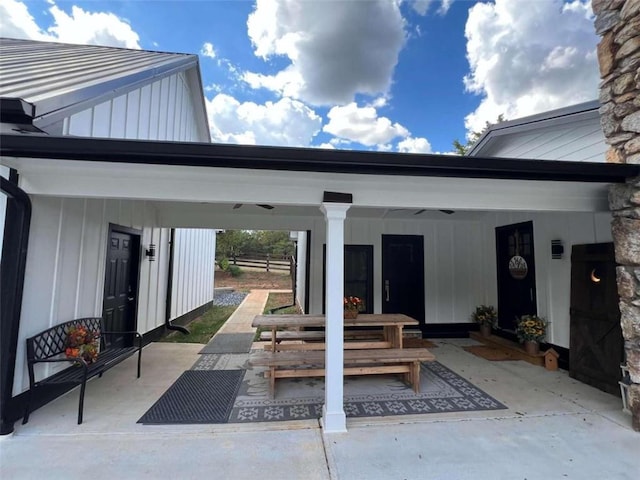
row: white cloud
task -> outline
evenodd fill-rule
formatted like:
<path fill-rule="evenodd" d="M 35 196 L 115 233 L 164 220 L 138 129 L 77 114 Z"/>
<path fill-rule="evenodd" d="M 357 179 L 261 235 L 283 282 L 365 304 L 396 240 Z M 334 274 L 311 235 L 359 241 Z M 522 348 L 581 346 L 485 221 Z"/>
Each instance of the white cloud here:
<path fill-rule="evenodd" d="M 283 98 L 276 102 L 267 102 L 262 105 L 251 102 L 242 103 L 228 95 L 220 93 L 211 100 L 206 100 L 211 134 L 213 142 L 246 144 L 295 146 L 308 146 L 321 127 L 322 120 L 314 111 L 300 102 L 289 98 Z"/>
<path fill-rule="evenodd" d="M 375 107 L 358 107 L 354 102 L 344 106 L 332 107 L 328 114 L 329 122 L 323 127 L 323 131 L 352 142 L 356 142 L 370 147 L 375 145 L 380 149 L 387 149 L 385 145 L 395 138 L 409 136 L 409 130 L 397 123 L 392 123 L 387 117 L 378 117 Z"/>
<path fill-rule="evenodd" d="M 446 14 L 454 0 L 442 0 L 440 8 L 438 9 L 438 13 L 442 15 Z"/>
<path fill-rule="evenodd" d="M 70 15 L 63 11 L 54 2 L 50 2 L 49 13 L 53 16 L 54 23 L 46 29 L 39 27 L 28 10 L 26 3 L 13 0 L 0 0 L 0 30 L 5 37 L 46 41 L 58 41 L 66 43 L 100 45 L 140 49 L 139 36 L 124 19 L 119 18 L 114 13 L 100 12 L 88 12 L 77 6 L 73 6 Z"/>
<path fill-rule="evenodd" d="M 301 2 L 293 0 L 257 0 L 255 9 L 247 20 L 248 32 L 256 55 L 266 60 L 273 56 L 283 56 L 289 58 L 289 65 L 272 76 L 248 72 L 244 79 L 254 88 L 264 88 L 314 104 L 344 104 L 352 101 L 356 93 L 372 95 L 383 94 L 389 90 L 394 69 L 405 40 L 405 23 L 399 9 L 399 2 L 384 0 L 369 1 L 311 2 Z"/>
<path fill-rule="evenodd" d="M 425 16 L 431 4 L 434 3 L 434 0 L 411 0 L 411 6 L 413 10 L 421 16 Z M 438 14 L 442 15 L 446 14 L 454 0 L 441 0 L 440 5 L 437 11 Z"/>
<path fill-rule="evenodd" d="M 55 24 L 48 29 L 60 42 L 82 44 L 89 44 L 139 49 L 139 36 L 126 21 L 112 13 L 102 12 L 88 12 L 77 6 L 73 6 L 70 15 L 53 4 L 49 10 L 54 18 Z"/>
<path fill-rule="evenodd" d="M 43 31 L 36 23 L 34 19 L 29 12 L 25 3 L 12 0 L 0 0 L 0 30 L 1 36 L 8 38 L 28 39 L 39 40 L 51 40 L 52 38 Z"/>
<path fill-rule="evenodd" d="M 410 0 L 411 7 L 417 14 L 422 16 L 426 15 L 429 8 L 434 1 L 435 0 Z M 449 8 L 453 2 L 453 0 L 441 0 L 440 4 L 440 8 L 438 8 L 438 14 L 442 15 L 446 14 L 449 10 Z"/>
<path fill-rule="evenodd" d="M 209 58 L 214 59 L 216 58 L 216 52 L 215 52 L 213 44 L 209 42 L 205 42 L 202 47 L 200 53 L 202 55 Z"/>
<path fill-rule="evenodd" d="M 508 120 L 597 98 L 599 77 L 596 53 L 597 38 L 593 26 L 593 14 L 588 0 L 573 0 L 570 4 L 559 0 L 534 1 L 520 0 L 495 0 L 495 3 L 478 3 L 470 9 L 465 32 L 467 39 L 467 56 L 470 66 L 470 73 L 464 79 L 467 90 L 483 97 L 479 107 L 465 118 L 465 125 L 471 131 L 481 131 L 487 121 L 492 122 L 502 113 Z"/>
<path fill-rule="evenodd" d="M 411 6 L 413 10 L 417 13 L 422 16 L 426 15 L 428 9 L 433 0 L 412 0 L 411 2 Z"/>
<path fill-rule="evenodd" d="M 397 150 L 404 153 L 431 153 L 432 151 L 431 146 L 429 142 L 426 138 L 418 138 L 408 137 L 398 143 Z"/>

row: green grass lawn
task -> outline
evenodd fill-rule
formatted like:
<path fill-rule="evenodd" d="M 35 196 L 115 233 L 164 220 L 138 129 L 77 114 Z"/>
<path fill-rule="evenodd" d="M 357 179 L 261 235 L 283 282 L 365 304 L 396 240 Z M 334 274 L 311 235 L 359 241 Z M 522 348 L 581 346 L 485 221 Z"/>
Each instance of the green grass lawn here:
<path fill-rule="evenodd" d="M 213 306 L 213 307 L 187 325 L 190 334 L 186 335 L 176 331 L 171 333 L 160 340 L 161 342 L 184 343 L 194 343 L 207 344 L 212 337 L 222 326 L 236 309 L 238 306 Z"/>
<path fill-rule="evenodd" d="M 191 334 L 187 335 L 177 332 L 172 332 L 159 340 L 160 342 L 183 343 L 192 343 L 207 344 L 212 337 L 222 326 L 236 309 L 237 306 L 214 306 L 200 317 L 194 320 L 186 326 L 189 330 Z M 269 294 L 267 302 L 263 313 L 267 314 L 270 309 L 280 306 L 286 305 L 292 302 L 292 294 Z M 294 306 L 278 311 L 277 314 L 291 314 L 300 313 L 299 308 Z M 256 334 L 256 338 L 259 338 L 260 330 Z"/>

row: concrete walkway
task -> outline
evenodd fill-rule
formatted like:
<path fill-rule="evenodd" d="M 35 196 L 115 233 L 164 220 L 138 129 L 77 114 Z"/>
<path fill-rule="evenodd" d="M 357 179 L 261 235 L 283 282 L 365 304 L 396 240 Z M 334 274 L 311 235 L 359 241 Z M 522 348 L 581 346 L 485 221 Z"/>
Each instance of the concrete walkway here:
<path fill-rule="evenodd" d="M 245 298 L 241 304 L 218 331 L 216 335 L 232 333 L 248 333 L 255 332 L 256 329 L 251 326 L 254 317 L 263 313 L 270 291 L 268 290 L 252 290 Z M 277 289 L 276 293 L 285 292 Z"/>
<path fill-rule="evenodd" d="M 640 434 L 631 430 L 631 417 L 622 412 L 620 399 L 569 378 L 565 371 L 552 372 L 518 361 L 489 362 L 464 351 L 461 347 L 477 343 L 468 339 L 435 340 L 438 360 L 509 407 L 506 411 L 464 412 L 378 418 L 348 418 L 348 433 L 324 435 L 316 421 L 212 425 L 143 425 L 135 423 L 182 372 L 194 364 L 203 345 L 155 343 L 144 348 L 141 379 L 135 379 L 135 358 L 126 361 L 87 385 L 84 424 L 76 425 L 78 394 L 75 390 L 33 413 L 27 425 L 16 424 L 15 434 L 0 438 L 0 478 L 25 479 L 155 479 L 164 478 L 195 479 L 214 478 L 240 480 L 339 479 L 343 480 L 410 479 L 605 479 L 637 479 L 640 471 Z M 267 293 L 257 291 L 246 298 L 240 309 L 260 313 Z M 248 328 L 250 313 L 237 312 L 227 328 Z"/>

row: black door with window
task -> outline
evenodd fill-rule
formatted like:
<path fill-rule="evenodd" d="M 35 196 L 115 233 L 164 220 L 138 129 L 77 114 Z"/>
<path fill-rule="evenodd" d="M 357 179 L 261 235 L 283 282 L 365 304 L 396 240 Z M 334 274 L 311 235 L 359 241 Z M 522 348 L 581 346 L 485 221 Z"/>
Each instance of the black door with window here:
<path fill-rule="evenodd" d="M 499 327 L 505 330 L 515 331 L 517 318 L 524 314 L 537 314 L 535 280 L 535 266 L 533 232 L 533 222 L 525 222 L 496 228 L 496 245 Z"/>
<path fill-rule="evenodd" d="M 373 245 L 344 245 L 344 296 L 355 296 L 360 298 L 363 303 L 363 308 L 360 313 L 373 313 Z M 325 311 L 326 274 L 323 268 L 323 314 Z M 326 265 L 326 244 L 323 248 L 323 265 Z"/>
<path fill-rule="evenodd" d="M 106 266 L 103 311 L 103 315 L 106 330 L 115 332 L 132 331 L 136 329 L 136 312 L 138 281 L 138 273 L 140 242 L 140 235 L 127 228 L 110 226 Z M 115 335 L 105 338 L 110 345 L 121 347 L 131 343 L 133 339 L 127 338 L 123 335 Z"/>
<path fill-rule="evenodd" d="M 405 314 L 419 321 L 421 326 L 425 324 L 424 259 L 424 243 L 423 236 L 411 235 L 382 235 L 382 313 L 400 313 Z"/>

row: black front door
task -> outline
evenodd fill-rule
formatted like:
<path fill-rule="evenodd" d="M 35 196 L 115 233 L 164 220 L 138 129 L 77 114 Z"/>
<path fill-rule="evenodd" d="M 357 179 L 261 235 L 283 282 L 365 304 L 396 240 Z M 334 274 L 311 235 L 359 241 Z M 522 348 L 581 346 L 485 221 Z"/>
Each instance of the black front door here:
<path fill-rule="evenodd" d="M 373 313 L 373 245 L 344 245 L 344 296 L 355 296 L 360 298 L 364 304 L 360 313 Z M 323 267 L 323 314 L 325 311 L 326 287 L 326 267 Z M 326 244 L 323 247 L 323 266 L 326 266 Z"/>
<path fill-rule="evenodd" d="M 533 222 L 525 222 L 496 228 L 496 244 L 499 327 L 505 330 L 514 331 L 518 317 L 527 314 L 537 314 L 535 279 L 535 266 L 533 232 Z"/>
<path fill-rule="evenodd" d="M 103 309 L 103 315 L 106 330 L 115 332 L 132 331 L 136 329 L 136 314 L 140 236 L 122 227 L 110 226 L 105 277 L 105 283 Z M 106 341 L 115 346 L 124 346 L 132 342 L 132 338 L 127 338 L 123 335 L 107 336 Z"/>
<path fill-rule="evenodd" d="M 620 321 L 619 298 L 617 289 L 615 256 L 613 243 L 600 243 L 602 244 L 574 245 L 572 249 L 571 264 L 570 342 L 570 376 L 610 393 L 620 394 L 618 382 L 621 378 L 620 364 L 624 362 L 624 345 Z"/>
<path fill-rule="evenodd" d="M 424 262 L 424 243 L 423 236 L 409 235 L 382 235 L 382 313 L 400 313 L 405 314 L 419 321 L 422 328 L 425 322 Z"/>

